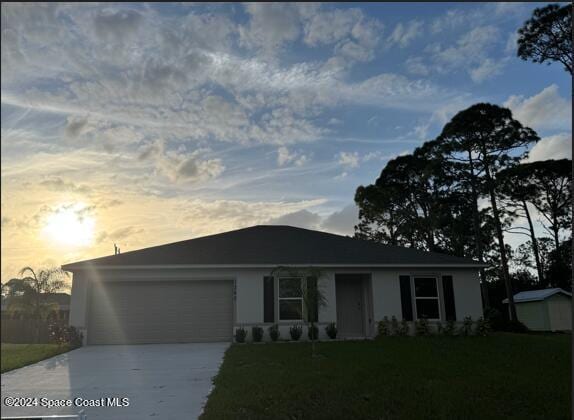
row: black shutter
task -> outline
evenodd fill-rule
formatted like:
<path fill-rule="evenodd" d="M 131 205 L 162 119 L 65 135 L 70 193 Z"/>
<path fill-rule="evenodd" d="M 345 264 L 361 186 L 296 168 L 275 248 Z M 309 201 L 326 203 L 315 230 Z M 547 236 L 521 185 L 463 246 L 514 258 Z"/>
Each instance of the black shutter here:
<path fill-rule="evenodd" d="M 307 277 L 307 294 L 310 298 L 309 300 L 315 303 L 314 308 L 307 308 L 308 321 L 313 322 L 318 322 L 318 304 L 316 304 L 317 296 L 317 277 Z"/>
<path fill-rule="evenodd" d="M 453 279 L 451 275 L 442 276 L 443 290 L 445 309 L 446 321 L 456 321 L 456 314 L 454 294 L 453 285 Z"/>
<path fill-rule="evenodd" d="M 399 276 L 400 284 L 400 288 L 402 311 L 402 316 L 404 320 L 411 321 L 413 320 L 413 311 L 412 304 L 411 289 L 410 276 Z"/>
<path fill-rule="evenodd" d="M 274 278 L 270 276 L 265 276 L 264 279 L 264 322 L 271 323 L 275 321 L 274 312 Z"/>

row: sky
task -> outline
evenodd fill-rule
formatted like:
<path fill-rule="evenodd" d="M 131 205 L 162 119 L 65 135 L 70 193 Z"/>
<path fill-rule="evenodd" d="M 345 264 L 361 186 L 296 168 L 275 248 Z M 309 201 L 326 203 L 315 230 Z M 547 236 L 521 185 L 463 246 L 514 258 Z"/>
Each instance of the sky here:
<path fill-rule="evenodd" d="M 571 157 L 571 80 L 560 64 L 541 65 L 516 58 L 516 31 L 540 3 L 406 3 L 158 4 L 2 4 L 1 99 L 1 162 L 2 282 L 12 277 L 24 266 L 46 267 L 114 253 L 114 243 L 126 251 L 258 224 L 286 224 L 351 235 L 359 213 L 353 200 L 356 187 L 374 182 L 389 159 L 409 152 L 438 135 L 446 122 L 457 112 L 479 101 L 508 106 L 519 121 L 537 131 L 542 140 L 531 149 L 529 160 Z"/>

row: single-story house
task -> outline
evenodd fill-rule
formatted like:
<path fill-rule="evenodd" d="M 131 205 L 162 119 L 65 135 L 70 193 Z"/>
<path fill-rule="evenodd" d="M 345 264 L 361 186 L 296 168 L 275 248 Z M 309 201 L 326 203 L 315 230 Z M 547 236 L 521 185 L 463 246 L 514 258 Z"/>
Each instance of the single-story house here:
<path fill-rule="evenodd" d="M 235 329 L 241 326 L 248 330 L 255 325 L 263 326 L 267 337 L 267 327 L 277 323 L 283 338 L 288 337 L 290 325 L 304 322 L 307 316 L 302 291 L 315 281 L 326 299 L 326 304 L 317 313 L 320 336 L 325 336 L 324 326 L 336 322 L 341 337 L 368 337 L 376 335 L 376 323 L 384 317 L 413 320 L 423 316 L 432 321 L 461 320 L 468 315 L 476 320 L 483 315 L 478 273 L 481 265 L 470 259 L 388 245 L 317 231 L 287 226 L 255 226 L 232 231 L 64 265 L 62 269 L 73 273 L 70 324 L 82 330 L 87 344 L 162 343 L 232 340 Z"/>
<path fill-rule="evenodd" d="M 572 330 L 572 294 L 560 288 L 547 288 L 549 289 L 534 290 L 521 292 L 514 295 L 514 300 L 518 319 L 530 329 L 536 331 L 559 331 Z M 503 303 L 507 304 L 509 299 L 504 299 Z"/>
<path fill-rule="evenodd" d="M 48 293 L 42 294 L 42 302 L 52 304 L 54 304 L 54 311 L 49 314 L 48 319 L 51 320 L 69 321 L 70 303 L 70 294 L 61 292 L 56 292 L 54 293 Z M 13 298 L 8 296 L 1 298 L 0 310 L 2 319 L 23 319 L 28 316 L 24 313 L 15 310 L 11 310 L 11 305 Z"/>

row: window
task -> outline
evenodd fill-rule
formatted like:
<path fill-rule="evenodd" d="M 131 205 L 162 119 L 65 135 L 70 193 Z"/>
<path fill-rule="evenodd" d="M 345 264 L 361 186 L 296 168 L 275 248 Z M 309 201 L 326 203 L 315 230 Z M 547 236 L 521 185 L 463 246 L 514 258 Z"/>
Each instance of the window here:
<path fill-rule="evenodd" d="M 431 320 L 436 320 L 440 319 L 438 284 L 437 279 L 433 277 L 414 277 L 414 292 L 416 312 L 417 318 L 422 318 L 424 317 Z"/>
<path fill-rule="evenodd" d="M 302 320 L 303 316 L 302 278 L 279 278 L 279 320 Z"/>

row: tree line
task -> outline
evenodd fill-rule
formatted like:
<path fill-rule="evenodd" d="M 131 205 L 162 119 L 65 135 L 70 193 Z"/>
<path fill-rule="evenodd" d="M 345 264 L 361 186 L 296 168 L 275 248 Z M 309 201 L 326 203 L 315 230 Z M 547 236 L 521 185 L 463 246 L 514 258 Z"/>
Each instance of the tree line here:
<path fill-rule="evenodd" d="M 355 236 L 362 239 L 473 258 L 489 266 L 480 272 L 484 306 L 500 306 L 501 295 L 497 291 L 504 286 L 504 296 L 509 297 L 510 320 L 517 320 L 513 297 L 515 282 L 521 288 L 559 287 L 571 289 L 572 161 L 568 159 L 527 162 L 529 148 L 540 140 L 538 133 L 514 119 L 510 110 L 490 103 L 478 103 L 456 114 L 444 127 L 438 137 L 425 143 L 410 154 L 399 156 L 389 161 L 374 184 L 358 187 L 354 199 L 359 208 L 359 222 L 355 229 Z M 517 55 L 522 59 L 542 63 L 552 61 L 560 62 L 572 75 L 571 7 L 550 5 L 534 11 L 533 16 L 519 31 Z M 505 241 L 505 233 L 527 235 L 527 242 L 513 250 Z M 545 235 L 537 233 L 536 224 L 541 225 Z M 490 294 L 496 301 L 490 303 Z"/>

